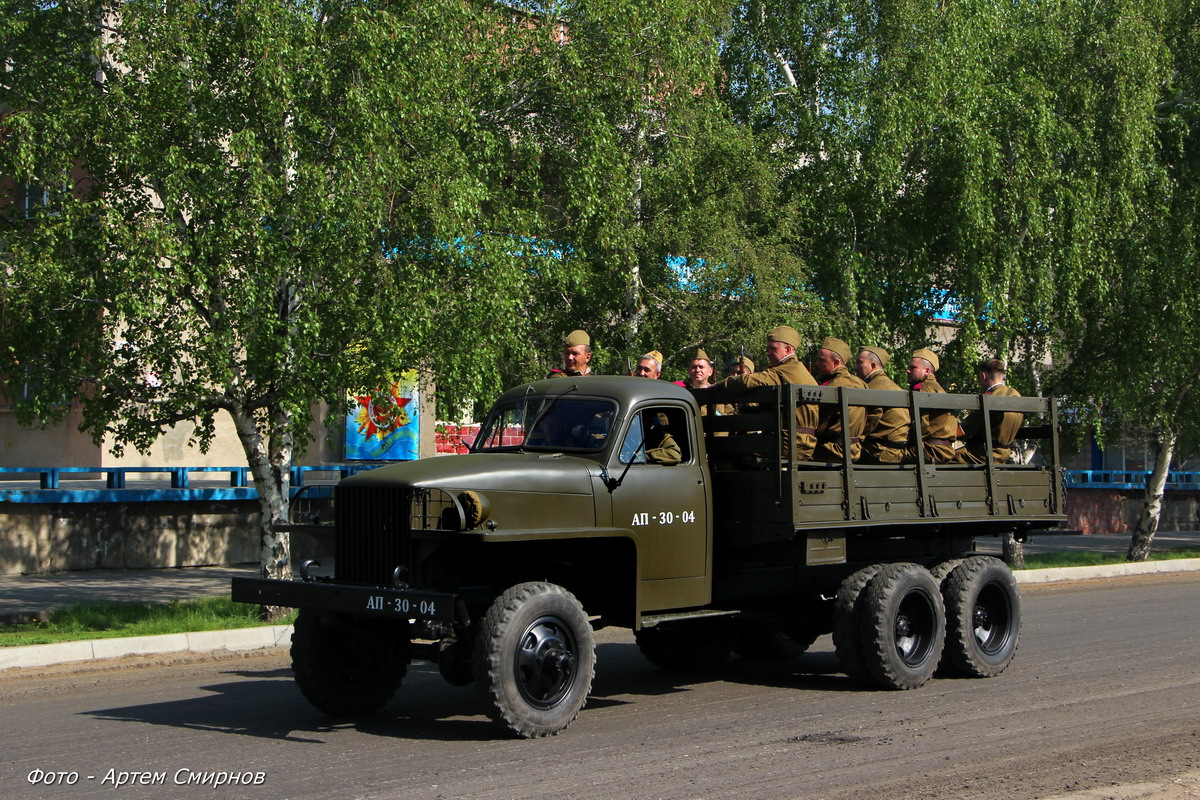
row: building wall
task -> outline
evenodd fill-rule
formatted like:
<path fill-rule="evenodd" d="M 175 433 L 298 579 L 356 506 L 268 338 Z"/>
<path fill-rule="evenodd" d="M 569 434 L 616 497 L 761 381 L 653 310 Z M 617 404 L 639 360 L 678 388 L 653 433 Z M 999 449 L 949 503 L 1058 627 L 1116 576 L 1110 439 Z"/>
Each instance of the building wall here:
<path fill-rule="evenodd" d="M 224 412 L 215 418 L 216 434 L 207 453 L 188 443 L 191 425 L 183 423 L 170 428 L 145 455 L 128 446 L 120 457 L 111 454 L 112 438 L 107 438 L 98 447 L 89 435 L 79 431 L 82 413 L 76 404 L 62 423 L 45 429 L 20 427 L 11 408 L 0 406 L 0 467 L 80 467 L 245 466 L 247 462 L 231 418 Z M 316 465 L 343 461 L 344 452 L 343 429 L 340 423 L 325 425 L 327 406 L 321 405 L 314 409 L 311 441 L 304 455 L 295 459 L 296 465 Z M 434 389 L 424 387 L 420 407 L 420 456 L 426 458 L 435 454 Z"/>
<path fill-rule="evenodd" d="M 1085 534 L 1132 534 L 1143 508 L 1143 492 L 1135 490 L 1072 488 L 1067 494 L 1068 529 L 1081 531 Z M 1174 490 L 1165 494 L 1159 530 L 1166 532 L 1200 530 L 1200 492 Z"/>
<path fill-rule="evenodd" d="M 3 504 L 3 534 L 0 538 L 0 574 L 32 574 L 91 569 L 128 569 L 252 563 L 258 561 L 258 502 L 254 500 L 213 502 L 93 503 L 44 505 L 13 503 Z"/>

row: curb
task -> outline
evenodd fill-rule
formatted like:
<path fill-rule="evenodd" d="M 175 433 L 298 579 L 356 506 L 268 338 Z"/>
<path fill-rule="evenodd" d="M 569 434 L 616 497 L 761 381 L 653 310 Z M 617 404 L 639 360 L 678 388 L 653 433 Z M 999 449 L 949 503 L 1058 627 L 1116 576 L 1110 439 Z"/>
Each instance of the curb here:
<path fill-rule="evenodd" d="M 1087 567 L 1073 567 L 1015 571 L 1014 575 L 1018 584 L 1043 584 L 1102 578 L 1109 578 L 1150 574 L 1200 571 L 1200 558 L 1130 563 Z"/>
<path fill-rule="evenodd" d="M 233 652 L 290 646 L 292 626 L 262 626 L 260 627 L 162 635 L 90 640 L 14 647 L 0 647 L 0 670 L 45 667 L 66 663 L 116 658 L 132 655 L 152 655 L 187 652 L 192 653 Z M 1140 575 L 1200 571 L 1200 558 L 1083 567 L 1077 567 L 1015 571 L 1014 576 L 1019 585 L 1035 585 Z"/>
<path fill-rule="evenodd" d="M 132 655 L 155 655 L 184 652 L 193 653 L 232 652 L 290 646 L 292 626 L 262 626 L 250 628 L 90 640 L 0 648 L 0 669 L 42 667 L 65 663 L 115 658 Z"/>

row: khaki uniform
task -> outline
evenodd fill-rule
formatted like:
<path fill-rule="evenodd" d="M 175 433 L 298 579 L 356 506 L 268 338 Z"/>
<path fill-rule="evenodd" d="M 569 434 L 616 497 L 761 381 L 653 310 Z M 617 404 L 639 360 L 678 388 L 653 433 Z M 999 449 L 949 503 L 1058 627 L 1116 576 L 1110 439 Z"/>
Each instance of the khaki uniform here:
<path fill-rule="evenodd" d="M 866 409 L 866 420 L 863 433 L 864 437 L 861 463 L 894 464 L 903 462 L 911 428 L 911 412 L 906 408 L 890 408 L 877 407 Z M 904 391 L 882 370 L 878 370 L 867 377 L 865 382 L 868 389 L 881 390 Z"/>
<path fill-rule="evenodd" d="M 645 453 L 647 462 L 664 465 L 678 465 L 682 458 L 682 452 L 680 447 L 669 432 L 663 431 L 661 439 L 656 447 L 646 449 Z"/>
<path fill-rule="evenodd" d="M 584 372 L 572 372 L 559 369 L 552 369 L 546 377 L 547 379 L 556 378 L 575 378 L 592 376 L 594 373 L 589 369 Z"/>
<path fill-rule="evenodd" d="M 1024 415 L 1018 412 L 1006 412 L 992 411 L 990 415 L 993 448 L 992 453 L 994 463 L 1007 463 L 1011 458 L 1011 446 L 1024 419 Z M 986 464 L 986 441 L 983 426 L 983 418 L 981 410 L 970 413 L 962 423 L 966 446 L 957 451 L 956 460 L 961 463 Z M 1021 397 L 1020 393 L 1012 387 L 1005 384 L 996 384 L 983 393 L 1001 397 Z"/>
<path fill-rule="evenodd" d="M 817 444 L 813 456 L 814 461 L 844 461 L 843 440 L 843 422 L 840 408 L 832 405 L 820 406 L 819 419 L 816 429 Z M 851 438 L 851 461 L 858 461 L 861 451 L 861 439 L 866 420 L 866 409 L 861 406 L 850 406 L 848 410 L 849 418 L 849 431 Z M 866 384 L 842 365 L 822 381 L 820 385 L 833 387 L 866 388 Z"/>
<path fill-rule="evenodd" d="M 948 463 L 955 461 L 954 443 L 956 439 L 958 423 L 956 417 L 949 411 L 935 411 L 923 413 L 921 419 L 924 459 L 933 463 Z M 912 386 L 913 391 L 936 393 L 946 393 L 937 381 L 935 375 L 930 375 L 919 384 Z M 917 460 L 915 446 L 910 443 L 905 460 L 911 464 Z"/>
<path fill-rule="evenodd" d="M 795 355 L 791 354 L 775 365 L 751 374 L 728 377 L 720 384 L 735 393 L 745 392 L 761 386 L 775 386 L 791 384 L 816 386 L 816 382 L 808 370 Z M 816 430 L 818 413 L 816 405 L 802 404 L 796 408 L 796 426 L 795 443 L 797 460 L 810 460 L 816 445 Z"/>

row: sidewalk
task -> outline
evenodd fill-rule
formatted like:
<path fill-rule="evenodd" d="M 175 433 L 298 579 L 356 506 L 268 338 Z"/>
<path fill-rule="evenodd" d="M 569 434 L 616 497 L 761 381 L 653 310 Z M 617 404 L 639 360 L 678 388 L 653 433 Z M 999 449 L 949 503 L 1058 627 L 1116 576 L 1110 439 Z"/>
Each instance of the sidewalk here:
<path fill-rule="evenodd" d="M 43 618 L 54 608 L 73 603 L 95 603 L 115 600 L 157 602 L 228 594 L 231 577 L 257 575 L 257 565 L 249 564 L 235 567 L 210 567 L 134 570 L 96 570 L 32 576 L 0 576 L 0 625 Z M 0 670 L 16 667 L 40 667 L 52 664 L 142 654 L 229 651 L 288 646 L 291 628 L 282 625 L 266 627 L 161 636 L 130 637 L 21 647 L 0 647 Z M 1200 558 L 1171 561 L 1016 572 L 1019 584 L 1033 584 L 1158 572 L 1200 571 Z M 1076 551 L 1125 553 L 1131 538 L 1127 535 L 1038 535 L 1025 545 L 1025 553 Z M 1155 536 L 1154 547 L 1160 550 L 1183 546 L 1200 547 L 1200 531 L 1161 533 Z M 997 538 L 982 538 L 976 541 L 978 552 L 999 555 L 1002 545 Z"/>

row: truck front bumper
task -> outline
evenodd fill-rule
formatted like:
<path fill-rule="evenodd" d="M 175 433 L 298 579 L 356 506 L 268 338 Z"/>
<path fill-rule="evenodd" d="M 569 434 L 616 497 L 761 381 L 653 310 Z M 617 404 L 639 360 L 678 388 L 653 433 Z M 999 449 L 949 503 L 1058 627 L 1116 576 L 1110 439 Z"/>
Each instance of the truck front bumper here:
<path fill-rule="evenodd" d="M 338 612 L 358 615 L 433 622 L 454 623 L 458 604 L 457 594 L 321 582 L 317 581 L 296 581 L 236 577 L 232 579 L 231 595 L 234 602 Z"/>

